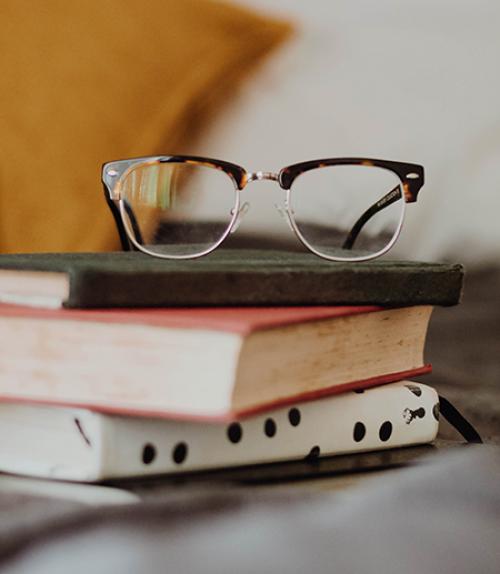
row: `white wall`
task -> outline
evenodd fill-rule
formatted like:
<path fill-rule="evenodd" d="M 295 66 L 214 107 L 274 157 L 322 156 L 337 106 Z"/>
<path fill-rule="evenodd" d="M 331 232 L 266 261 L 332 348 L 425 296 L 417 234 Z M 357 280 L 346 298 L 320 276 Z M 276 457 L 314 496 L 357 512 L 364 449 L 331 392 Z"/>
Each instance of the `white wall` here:
<path fill-rule="evenodd" d="M 238 0 L 246 5 L 296 20 L 300 32 L 258 71 L 204 140 L 197 152 L 239 163 L 251 170 L 276 170 L 285 165 L 306 159 L 352 155 L 420 162 L 426 167 L 427 182 L 417 204 L 411 205 L 398 249 L 398 256 L 431 259 L 454 258 L 468 263 L 500 261 L 500 2 L 496 0 Z M 271 204 L 281 197 L 259 191 L 266 183 L 253 183 L 246 193 L 252 207 L 242 227 L 289 230 L 282 224 Z"/>

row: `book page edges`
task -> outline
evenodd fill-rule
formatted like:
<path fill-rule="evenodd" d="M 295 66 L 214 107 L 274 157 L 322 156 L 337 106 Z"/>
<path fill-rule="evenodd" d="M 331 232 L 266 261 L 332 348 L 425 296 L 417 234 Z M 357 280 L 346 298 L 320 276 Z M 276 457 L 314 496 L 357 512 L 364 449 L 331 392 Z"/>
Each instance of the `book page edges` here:
<path fill-rule="evenodd" d="M 65 395 L 66 393 L 52 393 L 52 398 L 48 400 L 39 392 L 34 393 L 35 387 L 27 388 L 25 393 L 15 392 L 12 381 L 8 385 L 8 380 L 20 374 L 12 367 L 17 364 L 16 355 L 7 352 L 10 345 L 6 344 L 0 380 L 4 379 L 2 386 L 4 399 L 18 400 L 23 399 L 29 402 L 41 402 L 83 406 L 106 412 L 121 412 L 129 414 L 149 414 L 153 416 L 198 420 L 227 420 L 234 416 L 247 416 L 253 412 L 257 412 L 271 408 L 275 405 L 285 404 L 298 400 L 317 397 L 364 386 L 371 386 L 426 372 L 430 369 L 423 365 L 422 349 L 420 349 L 420 358 L 415 358 L 409 363 L 401 364 L 399 368 L 387 368 L 377 372 L 359 373 L 366 376 L 354 376 L 337 382 L 332 377 L 332 384 L 327 382 L 313 388 L 298 384 L 288 388 L 286 395 L 280 392 L 274 397 L 261 392 L 257 389 L 256 395 L 259 399 L 257 404 L 254 398 L 241 403 L 231 401 L 231 391 L 226 386 L 230 381 L 234 381 L 237 370 L 237 358 L 242 352 L 242 340 L 238 335 L 227 333 L 218 333 L 216 339 L 221 341 L 217 347 L 213 347 L 214 339 L 214 333 L 206 332 L 204 337 L 200 332 L 196 338 L 197 342 L 195 346 L 186 347 L 186 350 L 199 348 L 206 355 L 208 349 L 210 357 L 217 355 L 218 350 L 227 361 L 229 356 L 233 357 L 225 372 L 226 383 L 219 388 L 219 400 L 214 402 L 214 387 L 208 384 L 207 380 L 202 381 L 205 391 L 200 387 L 196 393 L 198 405 L 192 405 L 192 392 L 189 403 L 178 404 L 172 403 L 170 407 L 166 404 L 160 407 L 157 401 L 143 400 L 141 408 L 137 406 L 137 401 L 128 400 L 115 394 L 111 397 L 102 397 L 98 404 L 93 404 L 91 392 L 87 396 Z M 95 348 L 96 357 L 107 357 L 107 353 L 102 353 L 102 344 L 109 344 L 112 334 L 119 325 L 107 325 L 99 324 L 100 337 L 96 337 L 94 329 L 85 334 L 91 325 L 79 323 L 79 328 L 75 330 L 76 323 L 72 323 L 60 322 L 61 330 L 52 331 L 52 344 L 47 337 L 46 326 L 43 322 L 36 322 L 22 335 L 23 345 L 22 349 L 17 349 L 17 359 L 23 363 L 23 370 L 30 369 L 36 377 L 40 377 L 39 368 L 44 365 L 44 370 L 51 369 L 51 391 L 55 391 L 54 385 L 60 385 L 64 383 L 59 374 L 57 382 L 53 380 L 53 375 L 58 374 L 54 369 L 56 364 L 60 367 L 57 357 L 52 355 L 56 352 L 60 357 L 61 347 L 67 345 L 75 335 L 80 342 L 78 346 L 71 345 L 68 350 L 86 349 L 86 353 L 90 352 L 90 348 Z M 133 340 L 140 341 L 145 351 L 151 349 L 150 344 L 160 345 L 159 350 L 169 348 L 168 342 L 183 346 L 179 340 L 179 331 L 170 334 L 165 338 L 166 332 L 158 339 L 162 330 L 158 329 L 148 330 L 143 326 L 135 325 Z M 26 353 L 33 358 L 40 354 L 51 359 L 49 364 L 26 361 Z M 2 321 L 6 336 L 6 343 L 12 340 L 12 330 L 14 323 L 8 326 L 9 321 Z M 376 312 L 370 319 L 369 314 L 358 318 L 352 317 L 356 322 L 360 319 L 371 321 L 378 320 Z M 120 335 L 124 345 L 131 339 L 132 332 L 127 332 Z M 198 364 L 201 357 L 197 353 L 189 355 L 192 364 L 194 358 Z M 85 358 L 80 354 L 75 356 L 77 368 Z M 207 407 L 207 398 L 202 395 L 210 389 L 210 406 Z M 399 315 L 406 310 L 392 310 L 385 313 Z M 222 372 L 218 370 L 218 374 L 214 379 L 220 386 Z M 274 366 L 282 367 L 283 362 L 279 357 Z M 124 389 L 124 379 L 119 379 L 120 389 Z M 37 323 L 40 331 L 38 336 L 34 328 Z M 209 369 L 204 368 L 202 373 L 209 374 Z M 121 332 L 119 328 L 114 335 L 118 336 Z M 33 353 L 29 353 L 30 344 L 33 348 Z M 380 313 L 380 320 L 384 319 L 384 314 Z M 195 392 L 197 384 L 190 389 Z M 130 378 L 130 374 L 125 372 L 126 378 Z M 101 371 L 95 374 L 100 378 Z M 200 363 L 196 367 L 199 373 Z M 220 400 L 223 394 L 226 399 Z M 206 348 L 209 342 L 210 349 Z M 199 390 L 203 393 L 198 396 Z M 345 317 L 343 321 L 350 319 Z M 421 329 L 425 326 L 421 323 Z M 267 336 L 265 330 L 263 334 Z M 35 335 L 35 340 L 31 340 Z M 115 373 L 115 377 L 120 373 Z"/>
<path fill-rule="evenodd" d="M 132 325 L 124 330 L 120 324 L 113 324 L 58 321 L 46 322 L 23 317 L 4 318 L 0 322 L 0 337 L 4 342 L 0 365 L 0 400 L 12 399 L 87 407 L 93 404 L 93 398 L 99 396 L 99 410 L 137 408 L 145 411 L 150 410 L 218 414 L 231 410 L 230 401 L 242 339 L 238 334 L 223 332 L 160 329 L 142 325 Z M 190 382 L 179 386 L 177 379 Z"/>
<path fill-rule="evenodd" d="M 427 328 L 433 306 L 416 306 L 404 308 L 383 310 L 373 313 L 329 319 L 302 325 L 300 329 L 292 325 L 284 327 L 274 332 L 270 330 L 257 332 L 245 338 L 240 357 L 235 388 L 232 399 L 233 408 L 238 411 L 289 397 L 361 380 L 376 378 L 391 373 L 422 367 L 424 363 L 424 345 Z"/>
<path fill-rule="evenodd" d="M 63 272 L 54 272 L 23 270 L 10 270 L 4 269 L 0 271 L 0 303 L 20 305 L 37 308 L 60 309 L 69 296 L 70 288 L 70 282 L 68 274 Z"/>
<path fill-rule="evenodd" d="M 340 394 L 351 391 L 361 390 L 384 385 L 427 374 L 432 372 L 432 364 L 426 364 L 422 366 L 408 370 L 351 382 L 302 393 L 296 395 L 267 402 L 254 407 L 245 408 L 236 410 L 227 417 L 228 421 L 235 418 L 246 418 L 260 413 L 269 411 L 279 407 L 292 405 L 301 402 L 307 402 L 312 401 L 335 394 Z"/>

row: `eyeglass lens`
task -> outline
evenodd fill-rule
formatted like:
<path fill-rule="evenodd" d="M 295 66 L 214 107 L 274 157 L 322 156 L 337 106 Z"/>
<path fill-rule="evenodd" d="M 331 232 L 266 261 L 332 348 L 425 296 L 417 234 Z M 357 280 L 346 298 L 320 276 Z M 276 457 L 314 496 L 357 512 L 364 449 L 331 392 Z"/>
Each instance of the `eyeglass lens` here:
<path fill-rule="evenodd" d="M 401 224 L 405 205 L 401 182 L 398 176 L 391 171 L 373 166 L 355 165 L 335 165 L 313 169 L 300 174 L 293 183 L 290 194 L 290 208 L 296 228 L 303 241 L 316 252 L 325 256 L 348 260 L 372 256 L 386 249 L 397 235 Z"/>
<path fill-rule="evenodd" d="M 229 175 L 222 171 L 202 164 L 154 162 L 139 164 L 128 171 L 120 181 L 120 194 L 122 202 L 124 218 L 128 233 L 140 246 L 152 253 L 167 256 L 192 256 L 200 254 L 210 249 L 220 241 L 229 230 L 238 200 L 237 193 L 233 181 Z"/>

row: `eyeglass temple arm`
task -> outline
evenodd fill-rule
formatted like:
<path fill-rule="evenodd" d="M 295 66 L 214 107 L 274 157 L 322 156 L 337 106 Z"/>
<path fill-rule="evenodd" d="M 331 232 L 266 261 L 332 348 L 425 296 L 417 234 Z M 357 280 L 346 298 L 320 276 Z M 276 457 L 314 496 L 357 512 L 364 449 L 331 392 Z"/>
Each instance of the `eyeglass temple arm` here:
<path fill-rule="evenodd" d="M 129 203 L 124 199 L 122 199 L 125 210 L 130 221 L 135 238 L 138 243 L 142 245 L 144 243 L 142 234 L 138 223 L 133 210 Z M 123 226 L 123 221 L 122 224 Z"/>
<path fill-rule="evenodd" d="M 135 250 L 133 244 L 129 241 L 119 209 L 115 201 L 110 198 L 106 185 L 104 185 L 104 192 L 107 203 L 112 213 L 119 235 L 122 248 L 125 251 Z M 143 242 L 141 231 L 134 213 L 129 203 L 125 200 L 123 200 L 125 209 L 129 218 L 134 234 L 138 242 L 142 244 Z"/>
<path fill-rule="evenodd" d="M 402 197 L 401 185 L 398 184 L 385 195 L 365 211 L 354 224 L 348 234 L 342 246 L 343 249 L 352 249 L 353 246 L 359 234 L 366 223 L 378 212 L 387 207 Z"/>

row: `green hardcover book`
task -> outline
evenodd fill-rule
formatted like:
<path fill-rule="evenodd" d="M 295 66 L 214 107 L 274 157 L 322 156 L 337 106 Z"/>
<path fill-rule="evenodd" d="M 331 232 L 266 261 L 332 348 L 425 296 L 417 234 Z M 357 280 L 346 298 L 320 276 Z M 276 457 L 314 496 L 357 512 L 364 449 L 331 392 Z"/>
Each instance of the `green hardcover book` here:
<path fill-rule="evenodd" d="M 332 263 L 307 253 L 280 251 L 237 249 L 220 249 L 208 256 L 194 260 L 162 260 L 135 252 L 17 254 L 0 256 L 0 301 L 44 307 L 95 308 L 112 307 L 211 306 L 338 305 L 370 305 L 395 306 L 422 305 L 454 305 L 460 301 L 463 279 L 462 265 L 380 260 L 358 263 Z"/>

